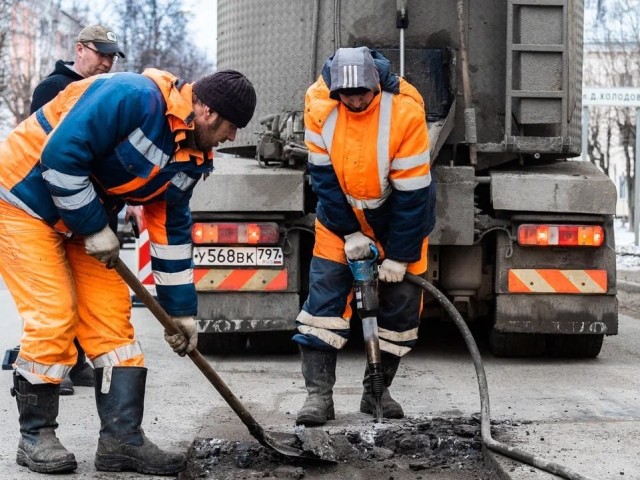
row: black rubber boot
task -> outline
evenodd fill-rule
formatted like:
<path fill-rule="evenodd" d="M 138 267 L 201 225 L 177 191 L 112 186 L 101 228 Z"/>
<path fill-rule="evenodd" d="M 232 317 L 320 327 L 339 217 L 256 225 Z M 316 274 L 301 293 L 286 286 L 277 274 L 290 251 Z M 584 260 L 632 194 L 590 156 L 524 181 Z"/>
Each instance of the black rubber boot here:
<path fill-rule="evenodd" d="M 303 406 L 297 415 L 296 424 L 310 426 L 324 425 L 329 420 L 333 420 L 335 416 L 334 405 L 332 395 L 336 378 L 335 374 L 337 355 L 337 351 L 322 351 L 300 345 L 300 349 L 302 361 L 302 370 L 308 395 Z"/>
<path fill-rule="evenodd" d="M 64 378 L 60 384 L 59 395 L 64 396 L 68 396 L 73 395 L 75 391 L 73 383 L 69 376 L 68 376 Z"/>
<path fill-rule="evenodd" d="M 85 353 L 77 339 L 75 339 L 74 342 L 78 351 L 77 362 L 71 370 L 69 376 L 74 386 L 94 387 L 94 375 L 92 366 L 87 362 Z"/>
<path fill-rule="evenodd" d="M 101 424 L 100 435 L 95 460 L 95 468 L 100 471 L 133 471 L 144 474 L 163 475 L 175 475 L 186 467 L 186 457 L 182 454 L 172 453 L 161 450 L 154 443 L 147 439 L 141 427 L 143 412 L 147 369 L 142 367 L 112 367 L 111 380 L 108 393 L 101 393 L 104 367 L 95 369 L 95 380 L 96 402 Z"/>
<path fill-rule="evenodd" d="M 401 358 L 386 352 L 381 352 L 382 368 L 385 387 L 381 397 L 381 402 L 384 418 L 395 419 L 404 418 L 404 413 L 401 405 L 392 398 L 388 390 L 396 374 Z M 364 389 L 361 401 L 360 408 L 361 412 L 375 415 L 375 400 L 371 392 L 371 385 L 369 375 L 369 369 L 367 364 L 365 371 L 363 382 Z"/>
<path fill-rule="evenodd" d="M 59 398 L 59 384 L 41 384 L 33 385 L 14 371 L 13 384 L 11 395 L 16 397 L 19 414 L 19 418 L 21 437 L 18 447 L 16 461 L 20 465 L 25 466 L 34 472 L 45 473 L 58 473 L 71 472 L 77 468 L 75 456 L 64 447 L 56 436 L 55 430 L 58 426 L 56 419 L 58 414 Z"/>

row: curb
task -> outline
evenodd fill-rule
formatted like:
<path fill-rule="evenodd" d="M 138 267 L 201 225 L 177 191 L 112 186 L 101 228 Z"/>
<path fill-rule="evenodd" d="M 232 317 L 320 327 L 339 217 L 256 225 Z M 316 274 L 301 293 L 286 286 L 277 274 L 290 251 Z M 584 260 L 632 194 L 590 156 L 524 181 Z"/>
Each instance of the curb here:
<path fill-rule="evenodd" d="M 485 461 L 492 473 L 496 474 L 496 480 L 514 480 L 514 479 L 505 468 L 501 462 L 502 456 L 494 452 L 483 445 L 483 449 L 484 453 Z"/>
<path fill-rule="evenodd" d="M 502 455 L 487 448 L 483 445 L 484 456 L 486 465 L 495 475 L 494 480 L 547 480 L 560 479 L 560 477 L 531 465 L 516 460 Z"/>

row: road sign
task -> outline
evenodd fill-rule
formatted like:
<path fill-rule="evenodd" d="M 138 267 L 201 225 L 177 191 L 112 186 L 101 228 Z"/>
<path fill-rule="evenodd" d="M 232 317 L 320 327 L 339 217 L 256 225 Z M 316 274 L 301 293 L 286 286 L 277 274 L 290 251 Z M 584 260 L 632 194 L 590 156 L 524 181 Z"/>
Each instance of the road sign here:
<path fill-rule="evenodd" d="M 583 160 L 587 160 L 589 113 L 588 106 L 613 106 L 636 107 L 636 126 L 640 124 L 640 88 L 632 87 L 583 87 L 583 96 L 582 149 Z M 633 227 L 635 234 L 635 245 L 640 246 L 640 129 L 636 128 L 634 187 L 634 198 Z"/>
<path fill-rule="evenodd" d="M 632 87 L 583 87 L 583 105 L 589 106 L 590 105 L 640 107 L 640 88 Z"/>

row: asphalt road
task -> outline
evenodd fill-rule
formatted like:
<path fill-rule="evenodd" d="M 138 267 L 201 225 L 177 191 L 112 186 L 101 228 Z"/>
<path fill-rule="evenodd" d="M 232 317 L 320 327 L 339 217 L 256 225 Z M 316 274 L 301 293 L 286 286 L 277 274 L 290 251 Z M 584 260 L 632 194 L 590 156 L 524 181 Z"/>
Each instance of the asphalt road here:
<path fill-rule="evenodd" d="M 620 335 L 607 338 L 600 357 L 591 360 L 526 359 L 499 359 L 491 357 L 484 344 L 480 345 L 488 380 L 493 419 L 502 423 L 502 440 L 545 458 L 565 465 L 594 479 L 640 478 L 640 371 L 640 321 L 632 316 L 620 315 Z M 147 436 L 164 448 L 186 450 L 195 437 L 210 437 L 251 441 L 249 433 L 214 389 L 188 359 L 177 357 L 163 341 L 161 327 L 145 308 L 134 309 L 133 320 L 146 357 L 149 370 L 144 428 Z M 437 416 L 442 417 L 472 416 L 480 410 L 476 376 L 463 342 L 449 329 L 434 329 L 420 346 L 404 360 L 393 387 L 394 396 L 400 399 L 409 417 Z M 252 355 L 240 356 L 206 356 L 215 369 L 261 424 L 268 430 L 291 432 L 297 410 L 304 401 L 305 393 L 297 355 Z M 61 398 L 58 434 L 64 444 L 77 455 L 79 466 L 74 478 L 121 479 L 153 478 L 130 474 L 97 474 L 92 463 L 100 428 L 91 388 L 78 387 L 75 396 Z M 339 356 L 335 397 L 337 418 L 330 428 L 335 429 L 368 422 L 357 412 L 361 393 L 361 378 L 365 356 L 360 350 L 352 348 Z M 15 465 L 15 448 L 19 438 L 16 403 L 8 393 L 11 381 L 11 372 L 0 372 L 0 473 L 2 479 L 40 479 L 44 477 Z M 9 294 L 0 283 L 1 351 L 18 344 L 21 325 Z M 498 459 L 502 478 L 548 480 L 556 477 Z"/>

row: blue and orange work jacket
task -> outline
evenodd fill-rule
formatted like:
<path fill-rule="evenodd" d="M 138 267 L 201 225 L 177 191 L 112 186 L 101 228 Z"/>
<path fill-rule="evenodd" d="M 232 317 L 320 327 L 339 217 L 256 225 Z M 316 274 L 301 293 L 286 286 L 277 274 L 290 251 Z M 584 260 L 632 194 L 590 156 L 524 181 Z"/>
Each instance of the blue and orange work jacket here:
<path fill-rule="evenodd" d="M 196 292 L 193 282 L 191 236 L 192 223 L 189 204 L 193 188 L 200 177 L 212 171 L 212 153 L 198 151 L 193 141 L 194 117 L 192 101 L 192 86 L 163 71 L 148 68 L 142 75 L 130 73 L 103 74 L 72 83 L 52 100 L 20 124 L 0 146 L 0 200 L 9 203 L 46 222 L 63 234 L 84 236 L 98 232 L 107 225 L 109 212 L 122 208 L 124 202 L 134 205 L 145 205 L 144 213 L 151 241 L 152 262 L 159 301 L 170 315 L 195 315 L 197 308 Z"/>
<path fill-rule="evenodd" d="M 375 238 L 382 247 L 386 258 L 409 263 L 419 261 L 424 252 L 423 245 L 434 224 L 434 209 L 435 201 L 430 168 L 429 141 L 423 99 L 416 89 L 403 79 L 396 79 L 396 92 L 381 90 L 364 112 L 350 112 L 343 103 L 330 98 L 326 80 L 321 76 L 307 91 L 305 101 L 305 141 L 309 149 L 309 171 L 314 191 L 318 197 L 317 220 L 330 231 L 341 237 L 359 231 Z"/>

